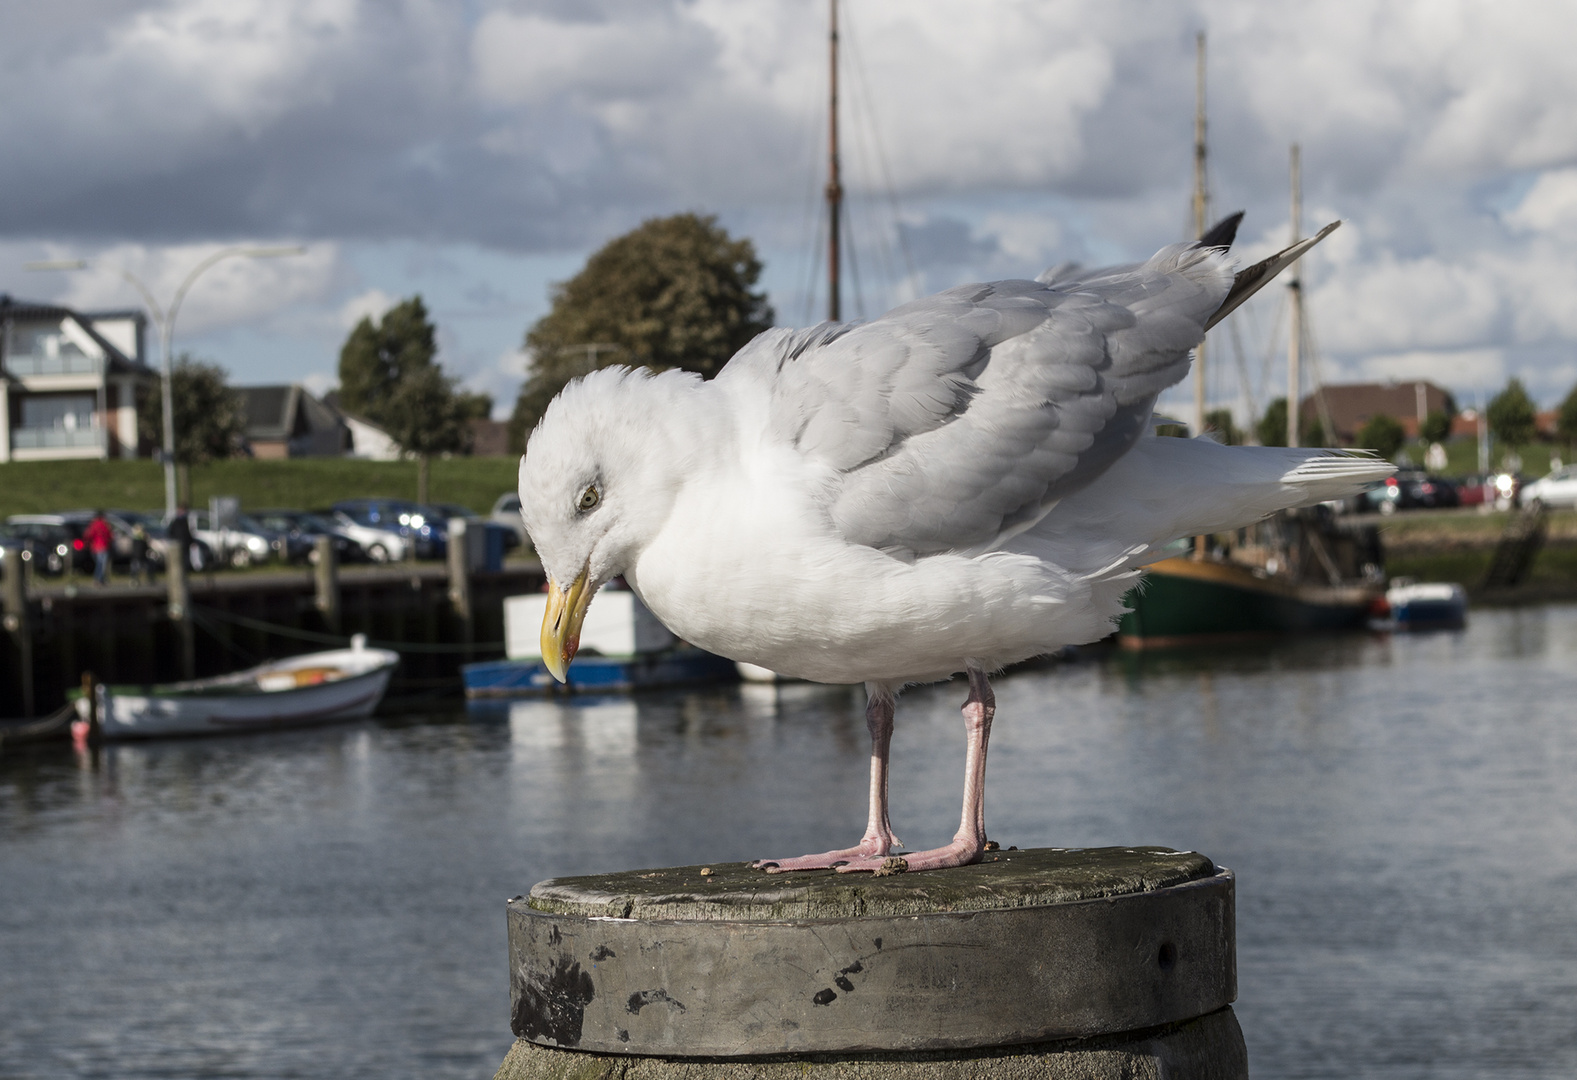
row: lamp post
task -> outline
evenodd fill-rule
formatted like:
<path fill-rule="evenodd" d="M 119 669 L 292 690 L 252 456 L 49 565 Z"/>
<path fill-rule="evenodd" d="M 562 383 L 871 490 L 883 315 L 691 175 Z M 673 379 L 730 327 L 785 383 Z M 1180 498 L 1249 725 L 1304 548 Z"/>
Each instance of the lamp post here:
<path fill-rule="evenodd" d="M 187 293 L 200 275 L 222 260 L 233 257 L 270 258 L 304 254 L 307 248 L 299 245 L 266 247 L 237 245 L 214 252 L 198 263 L 187 275 L 175 291 L 168 307 L 161 306 L 145 283 L 125 268 L 116 268 L 121 277 L 139 292 L 159 327 L 161 347 L 161 393 L 163 437 L 162 453 L 165 483 L 166 519 L 173 518 L 176 511 L 175 437 L 171 372 L 173 330 L 180 307 Z M 74 270 L 88 268 L 90 261 L 83 259 L 41 261 L 25 264 L 26 270 Z"/>

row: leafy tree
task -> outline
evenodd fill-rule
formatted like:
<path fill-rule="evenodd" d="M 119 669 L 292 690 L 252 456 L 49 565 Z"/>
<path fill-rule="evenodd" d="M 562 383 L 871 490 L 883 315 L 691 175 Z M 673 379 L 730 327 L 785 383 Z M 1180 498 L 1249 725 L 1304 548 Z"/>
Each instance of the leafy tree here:
<path fill-rule="evenodd" d="M 1569 454 L 1577 439 L 1577 387 L 1574 387 L 1560 405 L 1557 416 L 1557 435 L 1566 444 Z"/>
<path fill-rule="evenodd" d="M 1254 426 L 1261 446 L 1285 446 L 1287 442 L 1287 399 L 1283 397 L 1271 400 L 1260 420 Z"/>
<path fill-rule="evenodd" d="M 1206 429 L 1215 432 L 1218 438 L 1226 445 L 1241 445 L 1243 433 L 1234 426 L 1231 409 L 1218 409 L 1207 412 L 1204 419 Z"/>
<path fill-rule="evenodd" d="M 436 359 L 436 331 L 419 294 L 391 308 L 376 324 L 365 316 L 353 329 L 341 351 L 339 366 L 341 407 L 384 428 L 406 453 L 418 458 L 417 502 L 428 502 L 429 459 L 436 454 L 463 452 L 470 448 L 470 419 L 487 417 L 493 404 L 487 394 L 455 393 L 454 380 L 444 374 Z"/>
<path fill-rule="evenodd" d="M 1388 461 L 1396 456 L 1406 441 L 1406 433 L 1399 421 L 1387 414 L 1374 414 L 1357 434 L 1357 442 L 1359 447 L 1373 450 Z"/>
<path fill-rule="evenodd" d="M 384 408 L 402 380 L 416 371 L 432 366 L 437 353 L 436 332 L 421 298 L 417 295 L 390 308 L 376 324 L 365 316 L 351 332 L 342 348 L 339 363 L 339 403 L 348 412 L 382 425 Z"/>
<path fill-rule="evenodd" d="M 1425 443 L 1442 443 L 1449 437 L 1451 425 L 1454 413 L 1449 414 L 1441 409 L 1428 412 L 1420 428 L 1420 435 Z"/>
<path fill-rule="evenodd" d="M 1512 378 L 1503 391 L 1490 401 L 1486 411 L 1491 434 L 1502 443 L 1513 448 L 1522 446 L 1532 441 L 1535 433 L 1535 406 L 1519 379 Z"/>
<path fill-rule="evenodd" d="M 175 442 L 175 456 L 183 504 L 190 504 L 190 466 L 233 456 L 239 451 L 244 437 L 245 421 L 239 397 L 227 384 L 227 373 L 221 366 L 200 361 L 183 352 L 171 367 L 171 389 Z M 163 444 L 162 391 L 156 391 L 140 397 L 138 404 L 139 437 L 161 448 Z"/>
<path fill-rule="evenodd" d="M 643 365 L 658 370 L 679 367 L 712 377 L 741 346 L 772 325 L 774 314 L 764 293 L 753 291 L 763 268 L 749 239 L 734 239 L 709 216 L 687 213 L 650 220 L 598 250 L 575 277 L 554 287 L 551 310 L 528 330 L 524 344 L 533 357 L 533 371 L 519 395 L 510 424 L 511 444 L 519 451 L 549 402 L 570 379 L 610 364 Z"/>

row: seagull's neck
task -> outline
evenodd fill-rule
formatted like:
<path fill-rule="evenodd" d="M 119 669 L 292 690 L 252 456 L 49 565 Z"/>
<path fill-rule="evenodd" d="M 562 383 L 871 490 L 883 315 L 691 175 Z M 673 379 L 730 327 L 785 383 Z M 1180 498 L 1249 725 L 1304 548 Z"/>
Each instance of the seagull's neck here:
<path fill-rule="evenodd" d="M 618 563 L 632 570 L 643 549 L 661 532 L 688 485 L 711 483 L 735 461 L 738 436 L 730 411 L 719 406 L 714 386 L 689 380 L 665 379 L 660 375 L 640 385 L 640 400 L 629 403 L 628 422 L 619 425 L 618 447 L 613 450 L 620 474 L 629 478 L 623 485 L 628 531 L 621 539 Z"/>

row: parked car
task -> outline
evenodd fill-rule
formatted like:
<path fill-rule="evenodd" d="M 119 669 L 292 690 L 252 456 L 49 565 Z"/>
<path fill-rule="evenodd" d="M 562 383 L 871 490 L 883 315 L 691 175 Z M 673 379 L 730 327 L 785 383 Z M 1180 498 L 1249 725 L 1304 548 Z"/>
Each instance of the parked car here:
<path fill-rule="evenodd" d="M 1577 507 L 1577 466 L 1564 466 L 1523 487 L 1520 492 L 1522 503 L 1527 506 L 1537 502 L 1549 507 Z"/>
<path fill-rule="evenodd" d="M 442 520 L 435 520 L 435 510 L 406 500 L 372 498 L 340 501 L 332 505 L 335 512 L 345 515 L 359 525 L 394 531 L 409 543 L 418 559 L 442 558 L 445 554 L 447 534 Z"/>
<path fill-rule="evenodd" d="M 256 512 L 250 516 L 265 527 L 285 537 L 287 558 L 291 561 L 316 561 L 316 539 L 321 536 L 329 536 L 339 562 L 356 562 L 367 558 L 361 546 L 342 526 L 327 517 L 301 510 L 271 509 Z"/>
<path fill-rule="evenodd" d="M 432 509 L 440 513 L 444 522 L 458 517 L 468 522 L 468 528 L 481 526 L 486 529 L 501 529 L 500 524 L 490 518 L 486 518 L 469 508 L 459 504 L 439 503 L 432 505 Z M 519 535 L 514 529 L 502 527 L 504 550 L 507 551 L 520 546 L 521 542 Z"/>
<path fill-rule="evenodd" d="M 34 564 L 43 548 L 41 544 L 17 531 L 8 525 L 0 525 L 0 554 L 13 549 L 19 552 L 23 563 Z M 40 567 L 44 566 L 41 559 L 36 563 Z"/>
<path fill-rule="evenodd" d="M 1460 505 L 1460 494 L 1455 482 L 1447 478 L 1428 474 L 1421 470 L 1401 470 L 1365 493 L 1366 509 L 1389 513 L 1402 509 L 1454 507 Z"/>
<path fill-rule="evenodd" d="M 169 539 L 168 530 L 161 513 L 153 511 L 114 510 L 108 513 L 113 526 L 118 519 L 127 529 L 140 523 L 149 537 L 149 558 L 153 567 L 162 570 L 166 564 Z M 211 568 L 215 561 L 214 553 L 207 543 L 194 537 L 188 549 L 188 565 L 191 570 L 200 572 Z"/>
<path fill-rule="evenodd" d="M 200 540 L 213 550 L 221 561 L 238 569 L 264 562 L 277 555 L 283 558 L 287 546 L 282 536 L 254 521 L 244 514 L 238 514 L 234 526 L 217 527 L 208 511 L 196 510 L 189 513 L 189 522 L 194 539 Z"/>
<path fill-rule="evenodd" d="M 331 523 L 344 535 L 356 542 L 367 559 L 375 563 L 405 560 L 410 545 L 408 540 L 397 529 L 385 528 L 378 525 L 363 524 L 349 513 L 331 509 L 314 512 L 315 516 L 323 518 Z"/>
<path fill-rule="evenodd" d="M 529 545 L 530 540 L 521 515 L 521 503 L 518 493 L 511 491 L 499 496 L 492 509 L 489 520 L 510 529 L 517 539 L 515 546 Z"/>
<path fill-rule="evenodd" d="M 1475 474 L 1459 479 L 1458 484 L 1461 506 L 1474 506 L 1488 503 L 1503 511 L 1517 504 L 1522 488 L 1522 478 L 1517 474 L 1506 472 L 1485 474 Z"/>
<path fill-rule="evenodd" d="M 86 521 L 80 521 L 62 514 L 28 514 L 12 516 L 6 521 L 12 532 L 31 543 L 37 560 L 36 570 L 53 575 L 64 574 L 69 568 L 81 572 L 92 572 L 93 558 L 82 536 Z"/>

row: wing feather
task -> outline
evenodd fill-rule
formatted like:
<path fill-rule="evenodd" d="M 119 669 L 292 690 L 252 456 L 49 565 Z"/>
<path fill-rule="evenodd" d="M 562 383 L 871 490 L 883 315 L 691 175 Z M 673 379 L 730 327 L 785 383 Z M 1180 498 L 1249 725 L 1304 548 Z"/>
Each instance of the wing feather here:
<path fill-rule="evenodd" d="M 836 527 L 851 542 L 917 555 L 946 550 L 986 549 L 1038 522 L 1057 501 L 1090 483 L 1130 448 L 1147 426 L 1157 394 L 1186 376 L 1190 351 L 1233 284 L 1230 266 L 1221 250 L 1185 243 L 1167 247 L 1146 263 L 1083 273 L 1066 269 L 1044 281 L 1011 281 L 966 285 L 899 307 L 869 324 L 769 331 L 739 353 L 717 378 L 721 384 L 747 381 L 767 391 L 770 435 L 839 475 L 828 509 Z"/>

